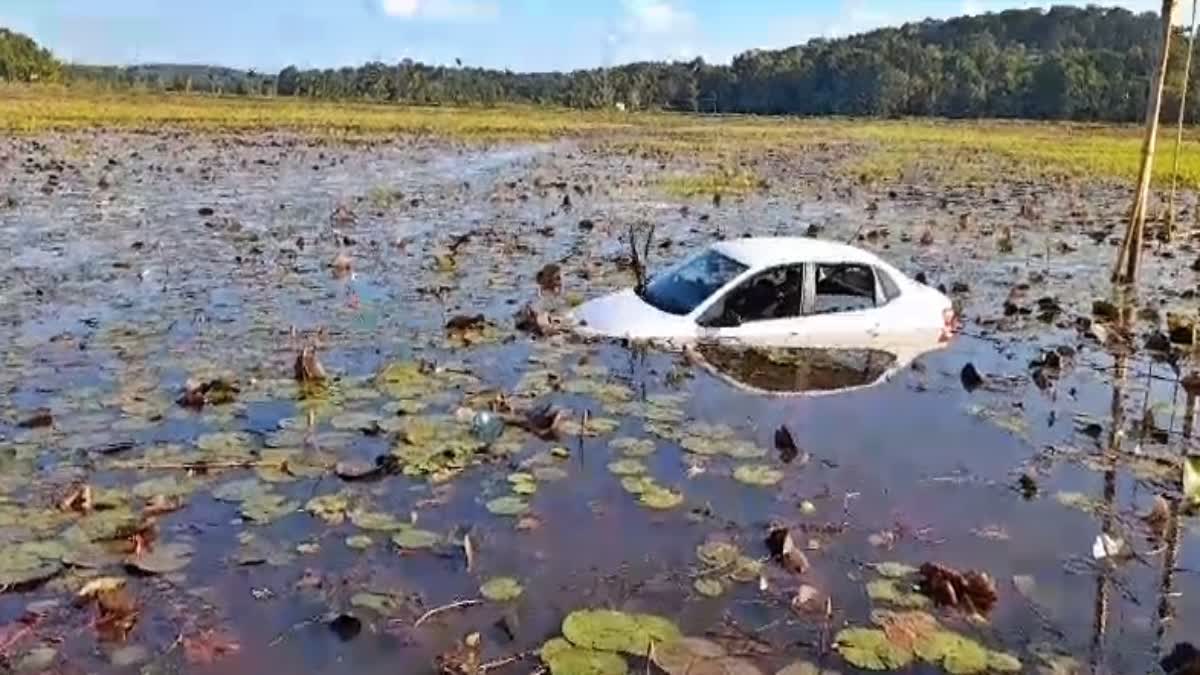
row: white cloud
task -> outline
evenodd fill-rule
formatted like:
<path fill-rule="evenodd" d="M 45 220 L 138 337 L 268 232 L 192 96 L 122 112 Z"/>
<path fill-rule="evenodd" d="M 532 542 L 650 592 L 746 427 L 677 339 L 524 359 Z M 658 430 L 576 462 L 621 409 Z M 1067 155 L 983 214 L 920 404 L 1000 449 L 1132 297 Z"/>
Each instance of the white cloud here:
<path fill-rule="evenodd" d="M 695 45 L 701 43 L 698 18 L 678 0 L 621 0 L 622 12 L 618 29 L 608 36 L 609 45 L 616 53 L 610 53 L 610 60 L 621 62 L 656 60 L 686 60 L 699 54 Z"/>
<path fill-rule="evenodd" d="M 401 19 L 425 19 L 443 21 L 466 21 L 496 18 L 500 12 L 496 2 L 489 0 L 382 0 L 381 9 L 386 15 Z"/>

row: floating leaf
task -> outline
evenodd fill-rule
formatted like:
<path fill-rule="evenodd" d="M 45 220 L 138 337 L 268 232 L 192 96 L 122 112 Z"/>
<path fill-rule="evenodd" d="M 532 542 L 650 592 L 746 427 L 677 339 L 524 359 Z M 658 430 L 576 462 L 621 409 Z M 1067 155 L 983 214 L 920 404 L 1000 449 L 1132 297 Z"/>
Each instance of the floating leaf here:
<path fill-rule="evenodd" d="M 627 476 L 640 475 L 647 472 L 647 468 L 644 463 L 636 459 L 623 459 L 612 462 L 608 465 L 608 470 L 615 475 L 622 476 Z"/>
<path fill-rule="evenodd" d="M 431 548 L 442 542 L 443 538 L 436 533 L 418 529 L 405 529 L 392 535 L 392 542 L 398 547 L 402 549 L 424 549 Z"/>
<path fill-rule="evenodd" d="M 620 452 L 628 457 L 645 457 L 653 454 L 656 450 L 656 443 L 651 439 L 642 439 L 630 437 L 622 437 L 613 440 L 609 445 L 613 450 Z"/>
<path fill-rule="evenodd" d="M 909 565 L 896 562 L 883 562 L 872 565 L 877 573 L 886 578 L 893 579 L 900 579 L 915 575 L 918 571 L 918 569 Z"/>
<path fill-rule="evenodd" d="M 677 639 L 682 637 L 677 627 L 667 619 L 653 615 L 631 614 L 610 610 L 579 610 L 568 615 L 562 625 L 563 635 L 574 645 L 589 649 L 620 652 L 643 657 L 647 655 L 651 645 Z"/>
<path fill-rule="evenodd" d="M 713 598 L 721 596 L 725 591 L 725 587 L 721 580 L 707 577 L 702 577 L 697 579 L 693 582 L 693 586 L 696 591 L 703 596 Z"/>
<path fill-rule="evenodd" d="M 735 545 L 724 541 L 714 540 L 705 543 L 697 548 L 697 557 L 708 566 L 722 568 L 731 566 L 740 557 L 740 549 Z"/>
<path fill-rule="evenodd" d="M 514 496 L 495 498 L 486 504 L 487 510 L 494 515 L 507 516 L 517 516 L 526 513 L 529 509 L 529 504 L 524 499 Z"/>
<path fill-rule="evenodd" d="M 356 608 L 370 610 L 382 616 L 392 616 L 398 613 L 403 607 L 402 603 L 392 595 L 376 593 L 363 592 L 353 595 L 350 599 L 350 605 Z"/>
<path fill-rule="evenodd" d="M 0 548 L 0 588 L 6 589 L 39 583 L 55 576 L 63 569 L 60 560 L 46 558 L 39 554 L 35 546 L 28 544 L 6 545 Z"/>
<path fill-rule="evenodd" d="M 657 487 L 653 479 L 646 476 L 626 476 L 621 479 L 622 488 L 626 491 L 632 494 L 641 495 L 649 489 Z"/>
<path fill-rule="evenodd" d="M 341 524 L 345 520 L 349 506 L 349 499 L 345 494 L 337 493 L 314 497 L 304 506 L 308 512 L 324 520 L 331 525 Z"/>
<path fill-rule="evenodd" d="M 734 565 L 732 570 L 729 574 L 730 578 L 737 582 L 746 583 L 752 582 L 758 580 L 762 573 L 762 563 L 757 560 L 743 556 L 740 556 Z"/>
<path fill-rule="evenodd" d="M 404 529 L 408 525 L 391 514 L 379 512 L 373 512 L 356 509 L 348 513 L 349 519 L 354 525 L 364 530 L 390 532 Z"/>
<path fill-rule="evenodd" d="M 836 649 L 846 661 L 858 668 L 875 671 L 900 669 L 910 664 L 913 660 L 913 652 L 893 644 L 883 630 L 862 628 L 847 628 L 838 632 L 835 638 Z"/>
<path fill-rule="evenodd" d="M 297 501 L 289 500 L 283 495 L 265 493 L 251 497 L 243 502 L 240 511 L 242 518 L 261 524 L 270 523 L 292 513 L 296 512 L 300 505 Z"/>
<path fill-rule="evenodd" d="M 554 482 L 566 479 L 569 475 L 567 471 L 559 467 L 553 466 L 535 467 L 532 472 L 536 480 L 540 482 Z"/>
<path fill-rule="evenodd" d="M 1188 500 L 1194 504 L 1200 504 L 1200 455 L 1192 455 L 1184 457 L 1183 468 L 1183 485 L 1184 493 Z"/>
<path fill-rule="evenodd" d="M 345 412 L 334 417 L 330 420 L 330 424 L 333 428 L 344 431 L 372 431 L 378 428 L 379 417 L 375 414 L 362 412 Z"/>
<path fill-rule="evenodd" d="M 141 572 L 149 574 L 167 574 L 179 571 L 188 565 L 194 551 L 193 547 L 185 543 L 176 543 L 157 544 L 153 549 L 140 555 L 129 556 L 126 560 L 127 565 Z"/>
<path fill-rule="evenodd" d="M 497 602 L 505 602 L 517 599 L 522 594 L 524 589 L 515 579 L 507 577 L 502 577 L 489 580 L 481 586 L 480 592 L 483 597 L 489 600 Z"/>
<path fill-rule="evenodd" d="M 829 670 L 823 670 L 814 664 L 807 662 L 800 661 L 789 665 L 782 669 L 777 671 L 775 675 L 840 675 L 837 671 Z"/>
<path fill-rule="evenodd" d="M 784 476 L 783 472 L 766 465 L 743 465 L 735 469 L 733 476 L 738 481 L 746 484 L 758 486 L 772 486 L 777 484 L 783 480 Z"/>
<path fill-rule="evenodd" d="M 613 653 L 579 648 L 560 638 L 556 638 L 543 645 L 539 656 L 549 669 L 552 675 L 626 675 L 628 671 L 628 663 L 620 656 Z"/>
<path fill-rule="evenodd" d="M 640 502 L 647 507 L 658 510 L 665 510 L 672 509 L 682 504 L 683 500 L 682 494 L 655 485 L 649 486 L 642 493 L 640 497 Z"/>
<path fill-rule="evenodd" d="M 873 601 L 888 603 L 898 607 L 915 608 L 924 608 L 932 604 L 930 598 L 914 591 L 901 588 L 900 582 L 894 579 L 881 579 L 867 583 L 867 594 Z"/>
<path fill-rule="evenodd" d="M 988 662 L 987 666 L 990 671 L 1005 673 L 1017 673 L 1021 671 L 1023 666 L 1019 659 L 1007 653 L 993 651 L 988 653 Z"/>
<path fill-rule="evenodd" d="M 650 659 L 668 675 L 762 675 L 761 671 L 752 663 L 743 659 L 728 656 L 720 645 L 709 641 L 697 638 L 682 638 L 677 640 L 655 645 Z"/>
<path fill-rule="evenodd" d="M 371 547 L 374 543 L 373 539 L 369 536 L 365 535 L 354 535 L 346 538 L 345 543 L 348 548 L 359 550 L 365 550 Z"/>
<path fill-rule="evenodd" d="M 249 478 L 230 482 L 219 485 L 212 490 L 212 497 L 220 501 L 239 503 L 260 495 L 266 492 L 268 488 L 256 478 Z"/>

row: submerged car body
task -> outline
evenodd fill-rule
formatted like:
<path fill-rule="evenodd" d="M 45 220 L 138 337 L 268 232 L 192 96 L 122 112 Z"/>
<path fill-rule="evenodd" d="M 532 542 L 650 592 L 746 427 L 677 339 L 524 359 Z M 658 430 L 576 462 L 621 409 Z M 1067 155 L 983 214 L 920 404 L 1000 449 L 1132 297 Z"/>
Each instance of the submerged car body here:
<path fill-rule="evenodd" d="M 750 346 L 897 350 L 906 345 L 936 345 L 950 340 L 956 321 L 951 301 L 942 293 L 912 279 L 872 253 L 845 244 L 801 237 L 764 237 L 716 242 L 652 278 L 642 293 L 627 289 L 583 303 L 571 314 L 575 330 L 586 335 L 666 342 L 681 345 L 712 341 Z"/>

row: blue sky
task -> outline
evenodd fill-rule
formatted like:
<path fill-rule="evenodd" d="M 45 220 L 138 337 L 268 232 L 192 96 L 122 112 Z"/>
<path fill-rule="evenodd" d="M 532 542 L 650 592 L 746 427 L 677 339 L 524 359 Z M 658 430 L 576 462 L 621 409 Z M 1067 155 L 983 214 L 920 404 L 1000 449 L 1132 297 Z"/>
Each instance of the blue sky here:
<path fill-rule="evenodd" d="M 311 67 L 354 65 L 371 59 L 393 62 L 406 58 L 444 64 L 460 57 L 465 64 L 528 70 L 572 69 L 639 60 L 703 57 L 711 62 L 723 62 L 749 48 L 774 48 L 801 43 L 814 36 L 834 37 L 906 21 L 1053 4 L 1088 4 L 1084 1 L 1039 2 L 1031 0 L 0 0 L 0 24 L 30 35 L 65 59 L 85 63 L 188 62 L 276 70 L 289 64 Z M 1122 0 L 1111 2 L 1137 11 L 1157 10 L 1160 0 Z"/>

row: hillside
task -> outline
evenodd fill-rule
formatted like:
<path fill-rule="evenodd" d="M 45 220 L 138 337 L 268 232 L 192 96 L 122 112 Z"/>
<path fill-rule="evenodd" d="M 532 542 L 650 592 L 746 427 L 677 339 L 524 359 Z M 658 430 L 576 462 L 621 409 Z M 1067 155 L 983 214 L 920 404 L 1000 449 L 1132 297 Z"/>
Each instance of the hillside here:
<path fill-rule="evenodd" d="M 739 55 L 727 66 L 702 62 L 642 63 L 565 73 L 519 73 L 485 69 L 437 66 L 407 61 L 397 64 L 369 63 L 356 67 L 304 70 L 289 66 L 275 76 L 218 67 L 162 64 L 127 67 L 69 66 L 69 78 L 162 89 L 429 104 L 490 104 L 513 102 L 591 108 L 661 109 L 732 113 L 811 115 L 983 117 L 1131 121 L 1141 118 L 1159 21 L 1153 13 L 1135 14 L 1123 9 L 1056 7 L 1049 10 L 1013 10 L 941 21 L 929 20 L 833 40 L 817 39 L 783 50 L 752 50 Z M 1165 114 L 1175 114 L 1186 35 L 1177 33 Z M 17 53 L 0 52 L 0 73 L 14 71 L 7 61 L 27 62 L 30 46 Z"/>

